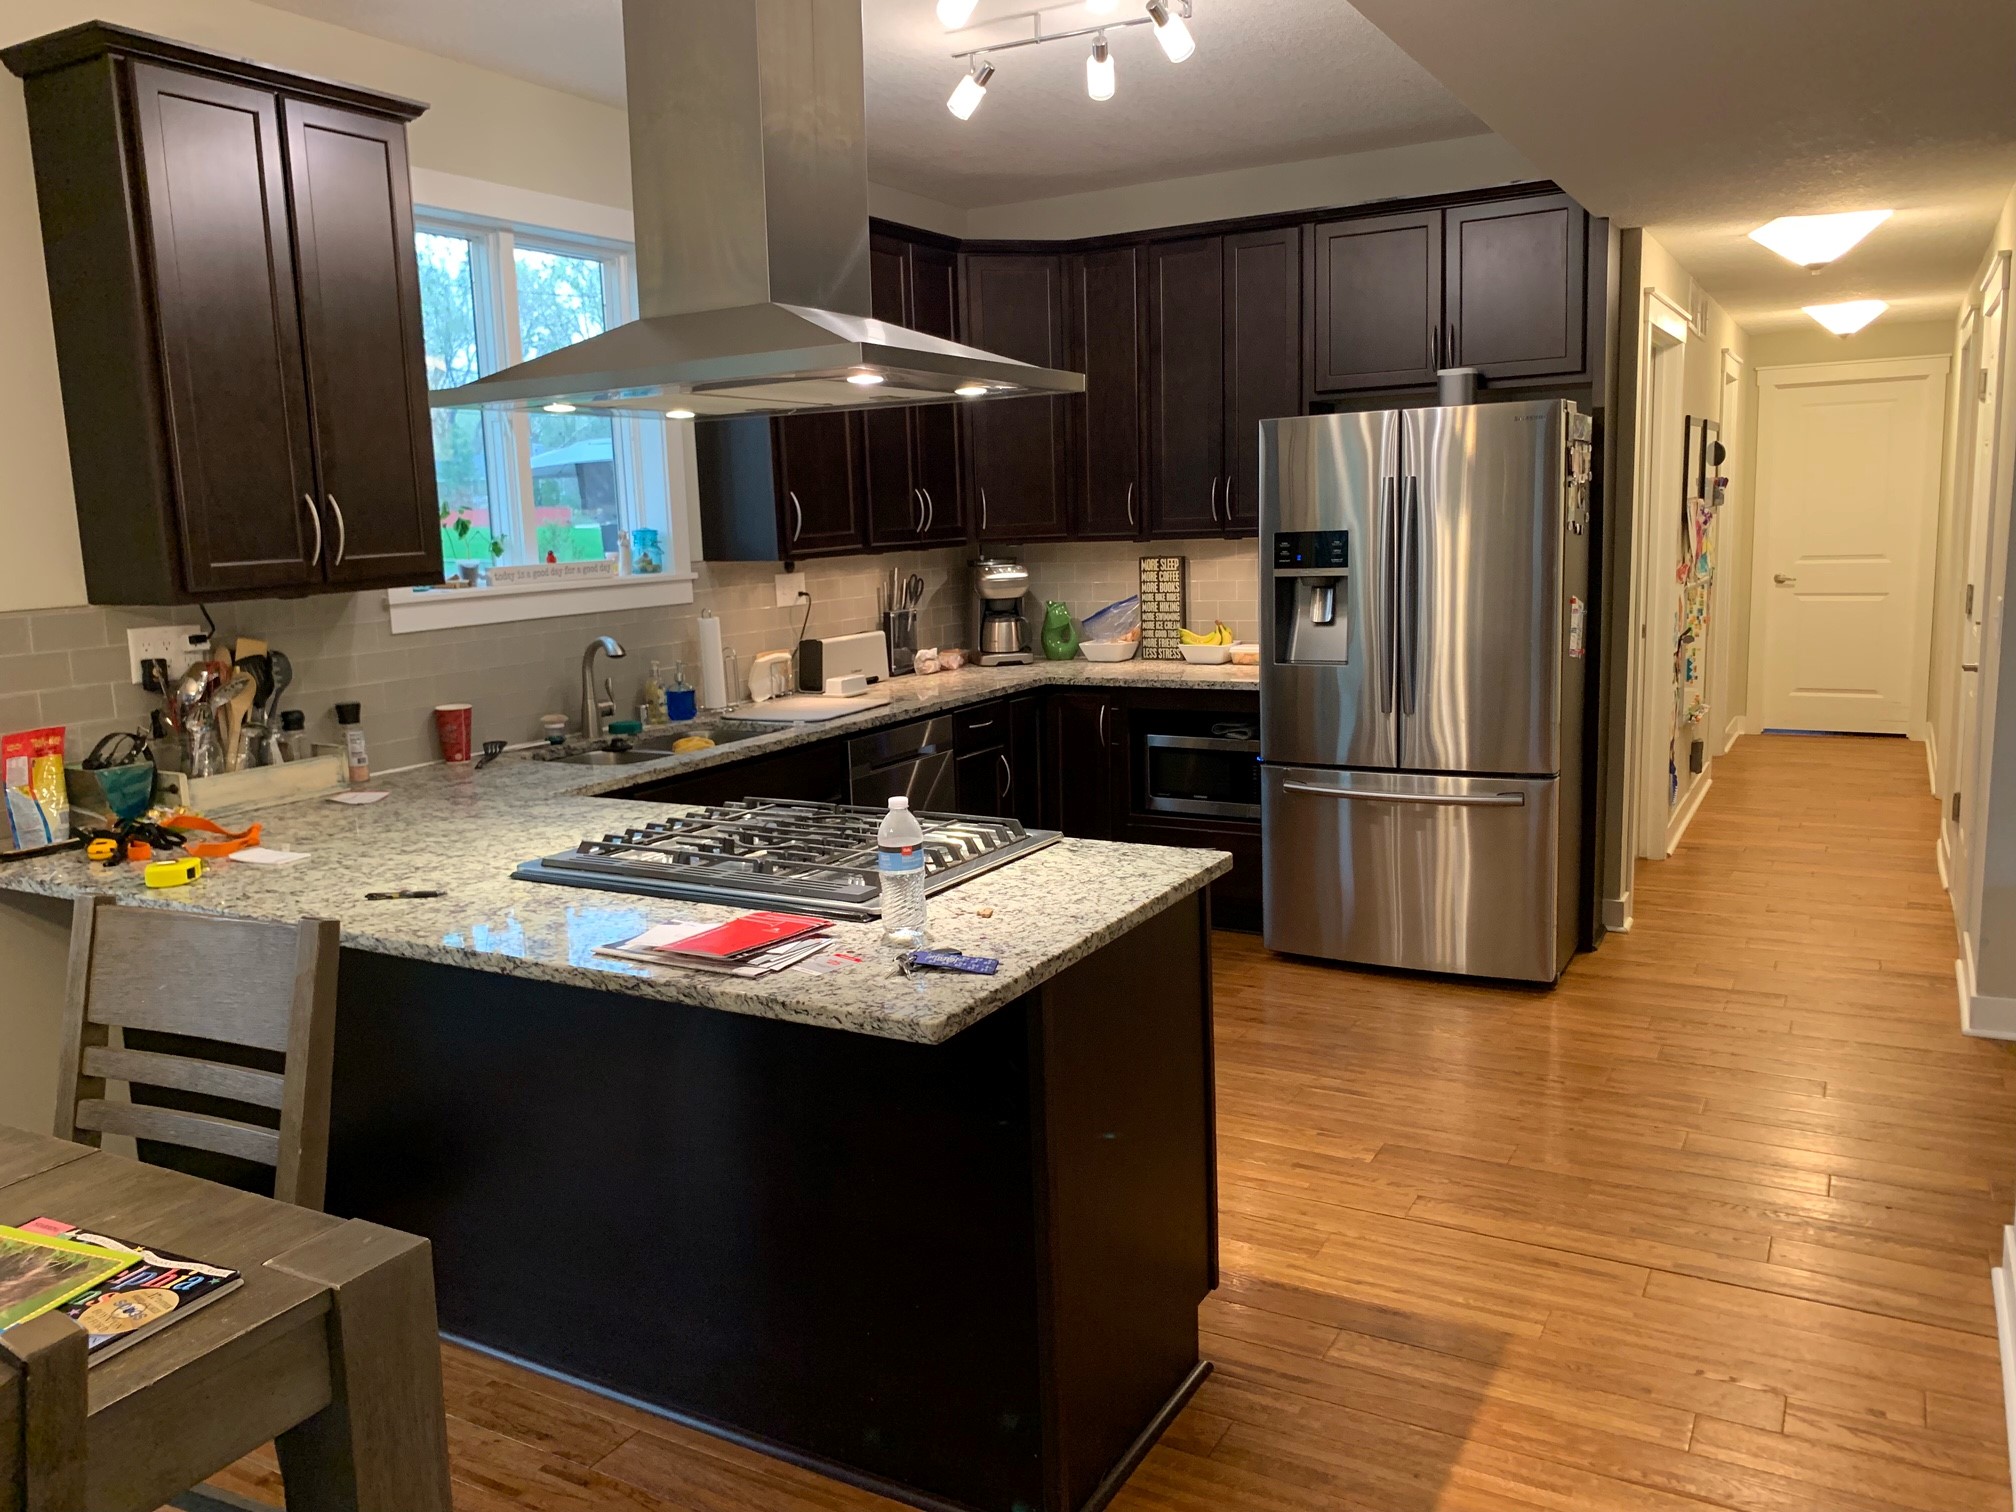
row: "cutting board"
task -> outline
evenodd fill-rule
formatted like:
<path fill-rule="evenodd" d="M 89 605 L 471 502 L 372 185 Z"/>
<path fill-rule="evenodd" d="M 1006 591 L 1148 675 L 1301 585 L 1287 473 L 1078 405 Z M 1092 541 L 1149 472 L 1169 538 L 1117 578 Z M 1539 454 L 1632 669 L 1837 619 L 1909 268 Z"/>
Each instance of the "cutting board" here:
<path fill-rule="evenodd" d="M 821 722 L 886 706 L 890 701 L 887 694 L 870 694 L 852 697 L 831 697 L 821 694 L 793 695 L 770 699 L 736 711 L 732 717 L 746 722 L 802 723 Z"/>

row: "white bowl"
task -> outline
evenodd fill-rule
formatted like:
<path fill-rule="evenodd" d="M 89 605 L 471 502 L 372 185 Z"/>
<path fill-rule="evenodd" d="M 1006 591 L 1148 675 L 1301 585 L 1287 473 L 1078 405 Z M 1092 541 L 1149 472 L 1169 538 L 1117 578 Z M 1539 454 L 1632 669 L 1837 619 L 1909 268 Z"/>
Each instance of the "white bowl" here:
<path fill-rule="evenodd" d="M 1085 641 L 1080 643 L 1080 650 L 1087 661 L 1105 663 L 1120 662 L 1131 659 L 1137 654 L 1139 641 Z"/>
<path fill-rule="evenodd" d="M 1179 648 L 1185 661 L 1193 664 L 1206 665 L 1223 665 L 1231 660 L 1231 646 L 1226 644 L 1193 645 L 1185 644 Z"/>

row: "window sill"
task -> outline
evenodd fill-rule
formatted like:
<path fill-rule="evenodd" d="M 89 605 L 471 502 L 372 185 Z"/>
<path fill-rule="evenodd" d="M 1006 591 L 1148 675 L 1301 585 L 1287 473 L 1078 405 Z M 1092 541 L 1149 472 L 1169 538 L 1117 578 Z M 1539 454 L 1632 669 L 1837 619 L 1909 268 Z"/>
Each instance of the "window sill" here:
<path fill-rule="evenodd" d="M 392 634 L 400 634 L 692 603 L 694 574 L 666 573 L 577 582 L 537 583 L 454 589 L 407 588 L 387 590 Z"/>

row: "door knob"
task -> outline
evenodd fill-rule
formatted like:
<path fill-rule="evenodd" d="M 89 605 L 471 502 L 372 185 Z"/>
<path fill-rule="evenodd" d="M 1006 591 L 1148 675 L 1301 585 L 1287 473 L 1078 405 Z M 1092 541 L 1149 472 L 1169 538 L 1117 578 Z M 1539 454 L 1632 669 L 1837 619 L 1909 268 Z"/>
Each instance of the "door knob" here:
<path fill-rule="evenodd" d="M 1779 574 L 1774 574 L 1773 582 L 1778 585 L 1795 585 L 1797 581 L 1796 577 L 1789 576 L 1781 573 Z"/>

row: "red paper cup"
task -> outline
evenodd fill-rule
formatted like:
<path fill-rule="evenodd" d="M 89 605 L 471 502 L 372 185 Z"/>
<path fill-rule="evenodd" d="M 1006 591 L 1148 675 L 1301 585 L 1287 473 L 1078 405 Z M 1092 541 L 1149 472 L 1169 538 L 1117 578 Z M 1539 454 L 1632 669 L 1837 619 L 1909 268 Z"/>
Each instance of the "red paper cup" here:
<path fill-rule="evenodd" d="M 473 709 L 469 704 L 436 705 L 434 716 L 438 739 L 444 761 L 451 763 L 465 763 L 471 761 Z"/>

